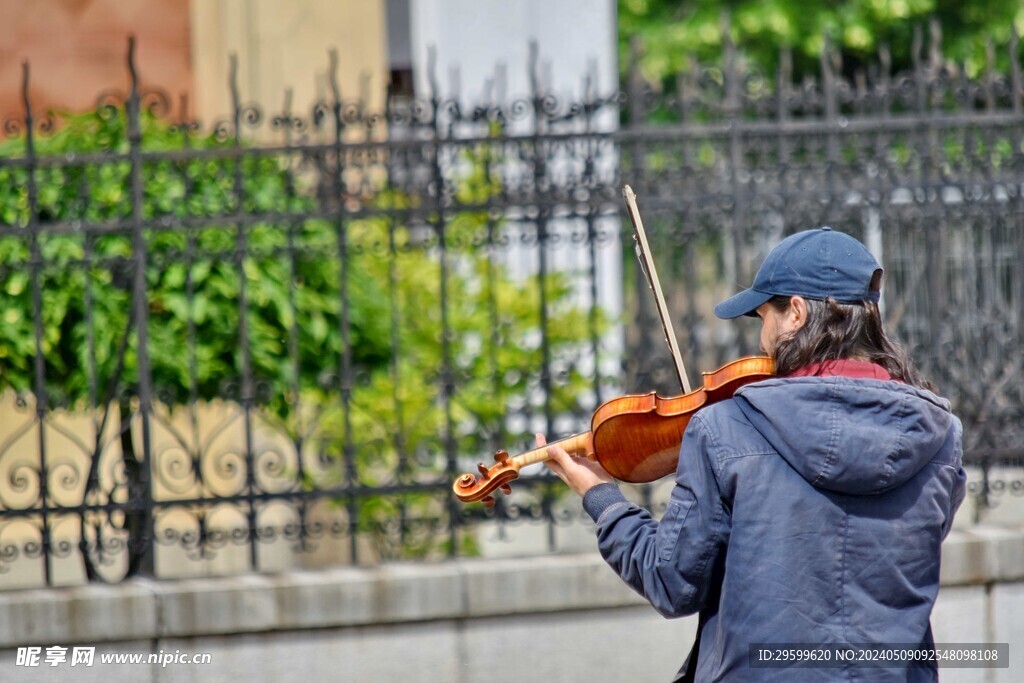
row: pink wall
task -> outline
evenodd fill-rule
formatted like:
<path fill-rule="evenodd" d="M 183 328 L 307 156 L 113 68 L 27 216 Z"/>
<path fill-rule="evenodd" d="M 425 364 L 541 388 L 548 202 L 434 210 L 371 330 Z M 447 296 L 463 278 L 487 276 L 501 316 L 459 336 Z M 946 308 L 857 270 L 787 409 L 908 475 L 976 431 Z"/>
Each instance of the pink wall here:
<path fill-rule="evenodd" d="M 100 92 L 111 89 L 126 91 L 129 80 L 126 64 L 128 35 L 136 35 L 136 62 L 143 85 L 159 86 L 171 96 L 176 107 L 180 93 L 193 91 L 189 43 L 189 1 L 182 0 L 0 0 L 0 119 L 21 114 L 21 64 L 28 59 L 31 67 L 30 94 L 34 111 L 51 109 L 79 111 L 93 107 Z"/>

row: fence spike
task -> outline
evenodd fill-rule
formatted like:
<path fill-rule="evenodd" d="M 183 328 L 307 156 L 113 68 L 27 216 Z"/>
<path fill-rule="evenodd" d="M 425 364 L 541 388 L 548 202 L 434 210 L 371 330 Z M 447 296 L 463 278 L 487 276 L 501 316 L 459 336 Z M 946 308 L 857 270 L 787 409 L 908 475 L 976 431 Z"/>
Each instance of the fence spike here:
<path fill-rule="evenodd" d="M 1021 67 L 1019 59 L 1019 36 L 1015 24 L 1011 24 L 1011 36 L 1009 46 L 1009 52 L 1011 71 L 1011 99 L 1013 112 L 1019 115 L 1021 112 L 1021 97 L 1024 90 L 1024 83 L 1022 83 L 1022 78 Z"/>
<path fill-rule="evenodd" d="M 130 79 L 130 83 L 131 93 L 137 94 L 138 90 L 138 76 L 135 58 L 136 42 L 134 34 L 129 34 L 128 39 L 127 62 Z"/>
<path fill-rule="evenodd" d="M 916 89 L 918 111 L 923 112 L 926 110 L 926 77 L 925 70 L 922 63 L 921 52 L 923 48 L 923 35 L 920 23 L 915 23 L 913 30 L 913 35 L 911 53 L 912 62 L 915 78 L 914 78 Z"/>
<path fill-rule="evenodd" d="M 986 63 L 986 71 L 984 87 L 985 88 L 986 108 L 989 112 L 994 112 L 996 107 L 996 98 L 994 85 L 997 79 L 995 68 L 995 48 L 993 40 L 990 36 L 986 41 L 985 49 Z"/>
<path fill-rule="evenodd" d="M 785 121 L 788 117 L 788 105 L 787 100 L 789 91 L 792 87 L 792 49 L 788 46 L 784 46 L 780 48 L 779 62 L 777 70 L 776 83 L 777 115 L 779 122 Z"/>
<path fill-rule="evenodd" d="M 338 78 L 338 54 L 337 49 L 332 47 L 328 52 L 329 61 L 328 72 L 328 84 L 331 90 L 332 96 L 336 105 L 340 105 L 341 101 L 341 93 Z"/>
<path fill-rule="evenodd" d="M 431 99 L 437 101 L 440 96 L 440 90 L 437 78 L 437 53 L 436 46 L 430 45 L 427 51 L 427 68 L 428 82 L 431 93 Z"/>
<path fill-rule="evenodd" d="M 724 74 L 726 94 L 726 106 L 727 114 L 733 116 L 737 114 L 740 106 L 739 97 L 739 86 L 740 76 L 737 63 L 738 54 L 731 37 L 730 24 L 730 16 L 728 12 L 723 12 L 721 16 L 725 67 Z"/>
<path fill-rule="evenodd" d="M 929 24 L 930 34 L 930 44 L 929 61 L 931 68 L 937 72 L 942 68 L 942 30 L 941 25 L 937 17 L 932 17 Z"/>
<path fill-rule="evenodd" d="M 29 94 L 30 82 L 30 64 L 27 60 L 22 62 L 22 102 L 25 114 L 26 130 L 31 132 L 31 121 L 32 115 L 31 106 L 31 102 Z"/>

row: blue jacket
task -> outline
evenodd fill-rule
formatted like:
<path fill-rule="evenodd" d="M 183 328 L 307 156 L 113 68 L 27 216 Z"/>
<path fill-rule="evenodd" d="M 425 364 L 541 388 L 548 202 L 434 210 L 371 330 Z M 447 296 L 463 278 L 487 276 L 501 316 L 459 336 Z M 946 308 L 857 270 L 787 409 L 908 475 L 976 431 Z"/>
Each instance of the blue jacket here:
<path fill-rule="evenodd" d="M 612 568 L 664 616 L 675 617 L 700 612 L 703 625 L 696 680 L 934 680 L 934 669 L 834 668 L 750 669 L 750 645 L 762 643 L 805 644 L 914 644 L 931 642 L 930 615 L 939 587 L 940 547 L 966 490 L 962 466 L 962 427 L 944 398 L 896 381 L 829 376 L 773 379 L 744 386 L 731 399 L 706 407 L 694 415 L 683 438 L 675 485 L 661 521 L 625 498 L 613 483 L 593 487 L 584 498 L 584 506 L 596 522 L 600 551 Z"/>

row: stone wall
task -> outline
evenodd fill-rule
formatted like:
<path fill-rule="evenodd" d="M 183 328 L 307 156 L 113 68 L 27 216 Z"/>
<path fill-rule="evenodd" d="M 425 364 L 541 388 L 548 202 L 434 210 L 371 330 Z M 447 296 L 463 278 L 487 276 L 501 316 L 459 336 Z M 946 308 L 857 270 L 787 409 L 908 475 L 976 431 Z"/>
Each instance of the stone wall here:
<path fill-rule="evenodd" d="M 399 565 L 171 581 L 135 580 L 112 586 L 97 585 L 0 593 L 0 680 L 158 683 L 369 681 L 436 681 L 444 683 L 548 681 L 668 681 L 688 651 L 696 627 L 694 618 L 665 621 L 622 584 L 596 553 L 581 554 Z M 1010 669 L 944 669 L 942 681 L 1016 682 L 1024 671 L 1024 528 L 977 527 L 953 531 L 944 548 L 942 589 L 932 620 L 937 642 L 1009 642 Z M 18 646 L 40 646 L 43 660 L 50 646 L 87 647 L 95 647 L 94 665 L 17 666 Z M 109 653 L 178 656 L 210 653 L 210 664 L 100 663 L 100 655 Z"/>

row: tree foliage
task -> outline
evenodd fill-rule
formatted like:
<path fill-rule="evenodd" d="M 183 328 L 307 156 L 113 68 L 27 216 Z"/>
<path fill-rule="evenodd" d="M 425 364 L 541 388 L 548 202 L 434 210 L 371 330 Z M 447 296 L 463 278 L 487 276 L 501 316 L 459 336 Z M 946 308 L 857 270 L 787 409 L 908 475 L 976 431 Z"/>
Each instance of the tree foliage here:
<path fill-rule="evenodd" d="M 642 0 L 618 0 L 620 64 L 624 70 L 629 68 L 629 41 L 638 36 L 645 46 L 641 67 L 648 79 L 659 82 L 688 67 L 691 56 L 711 64 L 721 59 L 724 24 L 741 53 L 770 75 L 775 72 L 781 48 L 792 50 L 795 75 L 816 74 L 826 37 L 842 53 L 844 70 L 851 74 L 860 64 L 877 63 L 879 50 L 884 47 L 890 50 L 894 72 L 911 66 L 915 26 L 928 38 L 930 20 L 935 19 L 940 30 L 944 56 L 964 65 L 969 74 L 976 75 L 986 69 L 986 53 L 989 42 L 1000 48 L 1009 43 L 1012 29 L 1024 34 L 1024 6 L 1014 0 L 980 0 L 976 2 L 949 2 L 945 0 L 842 0 L 830 3 L 810 3 L 799 0 Z M 1004 49 L 996 51 L 997 64 L 1005 69 L 1008 58 Z"/>
<path fill-rule="evenodd" d="M 154 227 L 146 229 L 146 282 L 153 383 L 168 404 L 183 404 L 191 397 L 209 400 L 223 394 L 225 379 L 241 376 L 240 323 L 243 279 L 253 376 L 256 381 L 283 382 L 287 375 L 283 340 L 294 325 L 301 329 L 298 366 L 305 369 L 299 383 L 312 383 L 324 357 L 340 357 L 339 323 L 338 260 L 323 256 L 335 241 L 332 226 L 323 220 L 291 225 L 260 223 L 246 229 L 219 222 L 188 231 L 177 222 L 193 217 L 304 211 L 312 205 L 273 156 L 246 156 L 241 159 L 149 160 L 142 165 L 143 220 Z M 55 135 L 37 141 L 35 153 L 44 159 L 36 173 L 40 261 L 33 263 L 28 231 L 3 236 L 2 257 L 4 297 L 0 297 L 0 315 L 6 322 L 0 335 L 0 382 L 19 391 L 34 391 L 35 327 L 42 329 L 48 398 L 55 404 L 73 406 L 89 398 L 89 386 L 106 388 L 116 373 L 119 346 L 128 328 L 134 258 L 131 229 L 124 224 L 132 215 L 130 164 L 124 156 L 92 163 L 47 164 L 45 158 L 67 160 L 103 152 L 127 152 L 128 144 L 123 113 L 105 109 L 94 114 L 70 116 Z M 374 367 L 387 359 L 387 335 L 380 284 L 357 271 L 351 273 L 353 355 L 356 361 Z M 29 221 L 28 179 L 25 167 L 0 168 L 0 219 L 4 225 L 25 227 Z M 167 151 L 182 147 L 183 133 L 146 116 L 142 135 L 148 151 Z M 135 335 L 129 335 L 121 386 L 137 386 Z M 31 281 L 34 269 L 43 295 L 39 321 L 34 318 Z M 209 149 L 228 146 L 212 135 L 189 141 L 192 148 Z M 290 239 L 299 246 L 294 261 L 280 257 Z M 56 223 L 85 229 L 51 233 L 47 226 Z M 244 188 L 241 206 L 233 189 L 237 174 Z M 301 280 L 294 305 L 289 299 L 290 282 Z"/>

